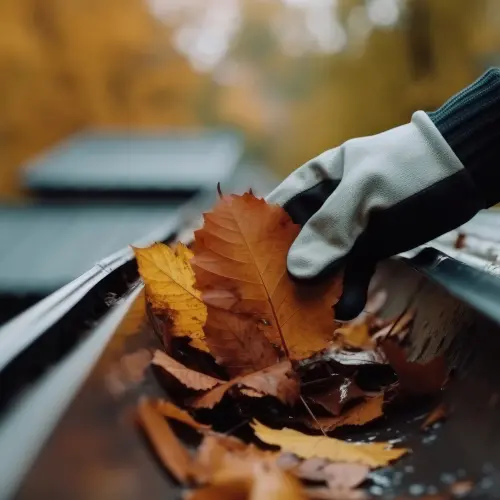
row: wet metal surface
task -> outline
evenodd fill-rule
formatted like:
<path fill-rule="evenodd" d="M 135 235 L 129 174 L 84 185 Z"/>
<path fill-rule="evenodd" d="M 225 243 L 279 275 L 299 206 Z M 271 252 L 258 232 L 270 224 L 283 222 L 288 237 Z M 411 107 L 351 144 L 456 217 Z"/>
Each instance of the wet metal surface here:
<path fill-rule="evenodd" d="M 412 406 L 391 409 L 377 424 L 343 431 L 342 437 L 355 441 L 390 441 L 396 446 L 408 446 L 414 451 L 391 467 L 373 472 L 366 488 L 373 498 L 414 498 L 446 492 L 457 481 L 471 480 L 474 486 L 468 498 L 500 498 L 500 331 L 497 324 L 485 318 L 404 263 L 392 261 L 379 270 L 378 283 L 388 290 L 389 300 L 383 314 L 391 317 L 406 307 L 412 294 L 417 312 L 411 340 L 413 357 L 420 360 L 429 359 L 442 351 L 447 355 L 452 370 L 451 383 L 441 397 Z M 157 340 L 144 319 L 144 297 L 140 297 L 125 320 L 115 333 L 112 340 L 28 475 L 17 497 L 21 499 L 41 498 L 86 500 L 111 499 L 129 500 L 143 498 L 164 500 L 179 497 L 180 490 L 157 462 L 144 441 L 134 422 L 134 408 L 140 396 L 146 394 L 163 394 L 150 369 L 146 368 L 144 378 L 138 377 L 136 369 L 157 345 Z M 446 401 L 452 411 L 449 418 L 425 431 L 420 429 L 426 416 L 442 400 Z M 413 294 L 423 280 L 425 285 L 418 294 Z M 131 364 L 136 367 L 131 370 L 122 369 Z"/>

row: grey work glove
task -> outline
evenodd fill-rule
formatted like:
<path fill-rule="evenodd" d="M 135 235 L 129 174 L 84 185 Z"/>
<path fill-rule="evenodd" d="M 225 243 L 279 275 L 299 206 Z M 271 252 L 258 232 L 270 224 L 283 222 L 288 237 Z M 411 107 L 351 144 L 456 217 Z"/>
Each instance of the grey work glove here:
<path fill-rule="evenodd" d="M 491 148 L 498 154 L 498 140 L 496 136 L 490 141 L 484 140 L 484 133 L 490 129 L 482 118 L 492 101 L 498 106 L 496 133 L 500 119 L 500 70 L 491 70 L 479 80 L 456 96 L 434 113 L 415 112 L 410 123 L 375 136 L 351 140 L 314 158 L 291 174 L 267 197 L 267 201 L 284 207 L 296 223 L 302 225 L 302 229 L 289 251 L 287 263 L 289 273 L 298 280 L 311 280 L 325 277 L 344 268 L 343 295 L 335 306 L 335 317 L 340 320 L 352 319 L 362 311 L 366 301 L 368 286 L 378 261 L 420 245 L 466 222 L 480 210 L 500 200 L 500 164 L 492 165 Z M 473 115 L 473 120 L 460 121 L 460 117 Z M 492 191 L 490 183 L 495 181 L 497 187 Z M 471 140 L 481 143 L 476 148 Z"/>

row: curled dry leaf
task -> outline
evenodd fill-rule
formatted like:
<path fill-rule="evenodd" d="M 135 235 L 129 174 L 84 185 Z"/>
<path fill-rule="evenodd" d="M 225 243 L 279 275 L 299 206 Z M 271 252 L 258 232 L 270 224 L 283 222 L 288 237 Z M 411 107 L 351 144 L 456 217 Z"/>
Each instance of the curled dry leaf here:
<path fill-rule="evenodd" d="M 192 262 L 198 288 L 203 292 L 203 298 L 208 307 L 208 324 L 214 307 L 235 313 L 250 315 L 254 321 L 254 336 L 264 335 L 271 343 L 284 349 L 292 358 L 302 359 L 326 347 L 332 337 L 333 317 L 329 305 L 333 304 L 340 291 L 340 280 L 316 287 L 298 287 L 289 277 L 286 268 L 286 257 L 290 246 L 301 228 L 293 222 L 282 207 L 268 204 L 263 200 L 248 193 L 241 196 L 234 195 L 224 196 L 211 212 L 204 215 L 204 227 L 195 232 L 195 257 Z M 225 329 L 227 337 L 233 334 L 224 324 L 218 324 L 218 336 L 207 330 L 207 342 L 215 355 L 229 361 L 229 357 L 225 355 L 226 345 L 220 342 L 220 332 Z"/>
<path fill-rule="evenodd" d="M 159 350 L 156 350 L 151 363 L 160 367 L 175 378 L 184 385 L 189 388 L 196 390 L 206 390 L 211 389 L 216 386 L 226 382 L 217 378 L 189 369 L 165 353 Z"/>
<path fill-rule="evenodd" d="M 438 356 L 426 364 L 422 364 L 408 361 L 404 349 L 393 340 L 388 339 L 380 344 L 389 363 L 397 374 L 401 390 L 407 393 L 419 395 L 426 395 L 439 392 L 445 383 L 447 378 L 447 368 L 445 360 L 443 356 Z"/>
<path fill-rule="evenodd" d="M 258 422 L 254 422 L 252 426 L 258 438 L 267 444 L 279 446 L 285 451 L 293 453 L 303 458 L 310 458 L 314 457 L 325 458 L 335 462 L 361 463 L 373 468 L 381 467 L 399 458 L 409 451 L 405 449 L 390 449 L 390 443 L 380 443 L 358 444 L 350 443 L 324 436 L 310 436 L 289 428 L 278 430 L 269 428 Z"/>
<path fill-rule="evenodd" d="M 320 394 L 309 395 L 308 399 L 320 406 L 333 415 L 338 416 L 341 412 L 343 408 L 347 403 L 356 399 L 364 398 L 365 394 L 356 384 L 351 378 L 345 377 L 338 375 L 331 376 L 333 387 Z"/>
<path fill-rule="evenodd" d="M 387 293 L 383 290 L 379 290 L 374 294 L 370 296 L 363 312 L 355 319 L 335 330 L 334 337 L 339 340 L 341 344 L 353 348 L 368 350 L 373 348 L 374 344 L 370 335 L 370 328 L 377 312 L 382 308 L 386 301 L 387 297 Z"/>
<path fill-rule="evenodd" d="M 178 407 L 172 403 L 168 401 L 164 400 L 158 400 L 150 402 L 153 406 L 162 416 L 176 420 L 181 422 L 199 431 L 203 431 L 211 429 L 211 426 L 201 423 L 197 421 L 186 411 Z"/>
<path fill-rule="evenodd" d="M 201 292 L 195 288 L 195 277 L 189 261 L 194 254 L 184 245 L 180 243 L 173 249 L 161 243 L 156 243 L 148 248 L 133 248 L 137 261 L 140 274 L 144 281 L 147 299 L 153 310 L 169 317 L 169 332 L 175 336 L 188 336 L 196 340 L 196 346 L 206 349 L 203 329 L 207 316 L 207 309 L 201 298 Z"/>
<path fill-rule="evenodd" d="M 139 403 L 138 414 L 139 422 L 144 430 L 151 444 L 162 463 L 180 483 L 187 484 L 193 469 L 193 463 L 190 454 L 174 433 L 168 423 L 149 400 L 144 400 Z"/>
<path fill-rule="evenodd" d="M 367 399 L 354 406 L 338 417 L 321 417 L 317 418 L 317 421 L 312 420 L 308 420 L 308 424 L 311 428 L 320 429 L 329 432 L 338 427 L 349 425 L 357 426 L 364 425 L 382 416 L 383 414 L 383 409 L 384 397 L 382 393 L 380 395 Z"/>
<path fill-rule="evenodd" d="M 277 364 L 254 373 L 235 378 L 228 382 L 218 386 L 195 400 L 192 405 L 196 408 L 213 408 L 223 397 L 226 392 L 230 389 L 236 386 L 251 390 L 244 393 L 248 396 L 255 396 L 252 391 L 256 391 L 258 396 L 267 395 L 275 397 L 285 404 L 292 405 L 299 399 L 299 380 L 293 369 L 290 361 L 284 361 Z"/>
<path fill-rule="evenodd" d="M 447 418 L 449 413 L 447 407 L 445 403 L 440 403 L 435 409 L 430 412 L 425 420 L 422 425 L 420 429 L 424 430 L 428 428 L 439 421 L 443 420 Z"/>

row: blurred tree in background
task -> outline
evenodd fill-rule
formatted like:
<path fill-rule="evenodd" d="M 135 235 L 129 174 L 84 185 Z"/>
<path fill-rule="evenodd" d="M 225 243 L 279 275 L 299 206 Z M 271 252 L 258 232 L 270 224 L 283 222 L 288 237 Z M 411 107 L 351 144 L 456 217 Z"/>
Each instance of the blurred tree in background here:
<path fill-rule="evenodd" d="M 0 196 L 18 196 L 16 169 L 24 160 L 71 133 L 87 127 L 172 127 L 233 126 L 246 133 L 249 157 L 266 163 L 284 174 L 320 152 L 352 137 L 376 133 L 407 121 L 415 109 L 433 109 L 500 58 L 500 6 L 497 0 L 4 0 L 0 4 Z"/>

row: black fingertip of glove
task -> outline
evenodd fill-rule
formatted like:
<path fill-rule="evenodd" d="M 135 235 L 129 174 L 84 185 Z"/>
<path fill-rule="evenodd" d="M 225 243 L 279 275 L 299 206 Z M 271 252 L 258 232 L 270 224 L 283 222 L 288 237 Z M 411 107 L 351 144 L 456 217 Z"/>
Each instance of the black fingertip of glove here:
<path fill-rule="evenodd" d="M 375 271 L 376 263 L 359 263 L 355 261 L 349 261 L 346 266 L 344 274 L 343 285 L 343 292 L 338 302 L 334 306 L 335 319 L 341 321 L 348 321 L 357 317 L 363 310 L 367 302 L 368 290 L 371 279 Z"/>
<path fill-rule="evenodd" d="M 325 179 L 308 189 L 297 194 L 282 206 L 290 216 L 295 224 L 305 225 L 310 218 L 321 208 L 324 203 L 338 186 L 341 180 L 333 179 Z"/>

